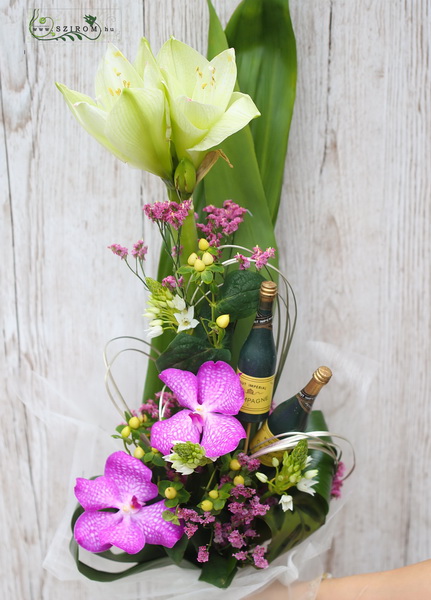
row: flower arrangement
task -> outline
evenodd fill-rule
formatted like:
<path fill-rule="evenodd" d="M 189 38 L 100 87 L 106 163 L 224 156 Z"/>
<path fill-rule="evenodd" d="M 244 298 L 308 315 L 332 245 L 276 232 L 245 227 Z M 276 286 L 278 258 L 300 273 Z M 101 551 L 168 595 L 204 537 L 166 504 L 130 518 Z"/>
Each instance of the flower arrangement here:
<path fill-rule="evenodd" d="M 168 200 L 144 205 L 143 214 L 157 226 L 163 245 L 157 279 L 146 274 L 147 245 L 140 239 L 129 249 L 115 242 L 108 247 L 139 279 L 147 292 L 145 352 L 150 360 L 141 406 L 128 407 L 116 385 L 107 355 L 107 390 L 124 421 L 113 435 L 124 447 L 107 457 L 104 474 L 93 479 L 77 478 L 75 494 L 80 504 L 72 518 L 73 530 L 71 550 L 79 570 L 91 579 L 110 581 L 170 563 L 201 569 L 200 579 L 222 588 L 228 587 L 239 569 L 248 565 L 263 570 L 278 556 L 302 541 L 325 522 L 331 498 L 340 495 L 341 454 L 319 410 L 311 413 L 306 432 L 288 432 L 253 452 L 248 451 L 249 435 L 238 416 L 245 394 L 236 370 L 239 350 L 256 312 L 261 284 L 267 278 L 279 283 L 276 341 L 278 356 L 275 390 L 290 347 L 296 319 L 296 303 L 289 283 L 277 267 L 274 225 L 280 200 L 282 173 L 294 95 L 294 40 L 288 8 L 277 0 L 258 4 L 245 0 L 232 18 L 225 33 L 236 42 L 238 64 L 222 30 L 210 2 L 210 43 L 223 48 L 210 60 L 172 37 L 155 56 L 144 38 L 133 66 L 116 47 L 110 45 L 96 77 L 96 100 L 57 84 L 73 114 L 85 129 L 119 159 L 159 176 L 166 185 Z M 280 45 L 290 71 L 274 83 L 289 102 L 285 116 L 276 124 L 273 144 L 277 152 L 271 168 L 255 160 L 268 152 L 268 132 L 274 131 L 274 120 L 268 119 L 273 95 L 257 107 L 249 95 L 235 90 L 237 79 L 245 90 L 258 84 L 243 63 L 244 30 L 242 16 L 260 25 L 264 10 L 277 17 L 271 35 L 290 42 Z M 134 565 L 120 572 L 100 571 L 81 561 L 79 547 L 106 559 Z M 251 133 L 247 125 L 262 112 L 264 124 Z M 261 30 L 254 41 L 269 49 L 268 32 Z M 269 468 L 258 457 L 277 450 Z M 270 52 L 265 61 L 276 59 Z"/>

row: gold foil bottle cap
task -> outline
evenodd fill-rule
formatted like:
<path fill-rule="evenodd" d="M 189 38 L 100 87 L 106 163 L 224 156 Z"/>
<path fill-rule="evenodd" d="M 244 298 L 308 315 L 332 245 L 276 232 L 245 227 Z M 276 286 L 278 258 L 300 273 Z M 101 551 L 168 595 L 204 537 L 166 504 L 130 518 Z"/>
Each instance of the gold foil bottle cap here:
<path fill-rule="evenodd" d="M 260 293 L 261 297 L 271 299 L 275 298 L 277 294 L 277 285 L 275 282 L 271 281 L 263 281 L 260 288 Z"/>
<path fill-rule="evenodd" d="M 313 377 L 315 381 L 319 383 L 324 384 L 328 383 L 332 376 L 332 372 L 330 368 L 325 366 L 321 366 L 313 373 Z"/>

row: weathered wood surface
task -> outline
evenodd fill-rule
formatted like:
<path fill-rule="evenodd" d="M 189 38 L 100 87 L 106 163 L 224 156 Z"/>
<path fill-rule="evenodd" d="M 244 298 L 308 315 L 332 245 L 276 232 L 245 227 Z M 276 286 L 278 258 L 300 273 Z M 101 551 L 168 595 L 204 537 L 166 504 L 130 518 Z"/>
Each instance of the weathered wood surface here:
<path fill-rule="evenodd" d="M 431 556 L 431 516 L 428 465 L 430 453 L 430 275 L 431 105 L 430 40 L 431 18 L 428 0 L 357 2 L 326 0 L 312 2 L 291 1 L 299 55 L 299 81 L 278 230 L 281 262 L 296 292 L 300 308 L 298 328 L 285 379 L 286 394 L 296 391 L 319 363 L 330 363 L 336 375 L 319 402 L 325 409 L 332 430 L 349 437 L 356 449 L 358 466 L 347 487 L 351 494 L 339 518 L 336 536 L 327 567 L 337 575 L 397 567 Z M 55 80 L 92 95 L 94 70 L 104 51 L 103 43 L 28 43 L 25 38 L 30 2 L 1 2 L 1 75 L 0 184 L 2 257 L 0 294 L 3 341 L 1 348 L 3 433 L 1 437 L 2 597 L 22 600 L 92 598 L 78 583 L 57 581 L 41 565 L 71 491 L 70 470 L 75 439 L 70 439 L 70 426 L 46 410 L 99 423 L 109 433 L 116 416 L 104 394 L 102 352 L 105 341 L 119 334 L 143 335 L 143 295 L 138 283 L 105 248 L 111 242 L 130 244 L 142 235 L 156 248 L 156 230 L 141 221 L 141 203 L 164 197 L 159 182 L 118 162 L 78 127 L 55 88 Z M 157 49 L 171 34 L 205 52 L 207 15 L 205 2 L 148 0 L 122 8 L 122 51 L 132 59 L 143 33 Z M 139 398 L 143 369 L 138 369 L 123 382 L 129 398 Z M 224 21 L 238 1 L 215 3 Z M 155 270 L 157 251 L 149 259 L 149 271 Z M 86 10 L 101 4 L 92 1 L 82 6 Z"/>

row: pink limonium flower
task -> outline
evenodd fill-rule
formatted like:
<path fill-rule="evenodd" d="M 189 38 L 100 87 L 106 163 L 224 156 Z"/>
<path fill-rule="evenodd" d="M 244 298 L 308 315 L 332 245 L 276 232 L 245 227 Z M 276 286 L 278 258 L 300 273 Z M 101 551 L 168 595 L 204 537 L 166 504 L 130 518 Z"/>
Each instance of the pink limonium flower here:
<path fill-rule="evenodd" d="M 121 257 L 121 259 L 125 259 L 128 255 L 128 249 L 124 247 L 123 247 L 119 244 L 113 244 L 107 247 L 115 254 Z"/>
<path fill-rule="evenodd" d="M 164 520 L 162 514 L 166 509 L 164 500 L 149 505 L 145 504 L 159 495 L 157 485 L 151 482 L 152 471 L 139 460 L 121 451 L 109 455 L 105 466 L 104 475 L 92 480 L 77 477 L 75 495 L 85 510 L 75 523 L 74 536 L 79 545 L 92 552 L 102 552 L 108 550 L 111 546 L 115 546 L 130 554 L 137 554 L 147 543 L 165 546 L 171 548 L 182 537 L 183 527 Z M 101 512 L 109 508 L 119 509 L 116 512 Z"/>
<path fill-rule="evenodd" d="M 331 497 L 336 498 L 341 498 L 341 490 L 343 483 L 343 478 L 345 471 L 345 467 L 344 462 L 340 461 L 337 468 L 336 472 L 333 478 L 331 492 Z"/>
<path fill-rule="evenodd" d="M 240 440 L 247 436 L 242 424 L 234 417 L 239 411 L 244 401 L 244 393 L 237 374 L 227 363 L 220 361 L 215 363 L 210 361 L 203 364 L 196 375 L 190 372 L 172 368 L 162 371 L 158 377 L 175 393 L 179 404 L 185 408 L 167 420 L 155 422 L 151 430 L 151 444 L 165 455 L 169 453 L 176 442 L 187 442 L 198 443 L 204 447 L 207 457 L 214 459 L 236 449 Z"/>
<path fill-rule="evenodd" d="M 225 200 L 222 208 L 211 205 L 206 206 L 203 211 L 207 213 L 206 224 L 196 224 L 197 228 L 203 233 L 211 246 L 218 247 L 221 243 L 222 239 L 231 235 L 236 232 L 239 226 L 243 221 L 243 214 L 248 211 L 231 200 Z"/>
<path fill-rule="evenodd" d="M 275 249 L 271 247 L 268 248 L 263 252 L 258 245 L 253 248 L 253 253 L 251 259 L 255 260 L 255 265 L 257 270 L 262 269 L 267 263 L 269 259 L 275 257 Z"/>
<path fill-rule="evenodd" d="M 237 253 L 234 257 L 239 264 L 239 270 L 245 270 L 249 268 L 250 266 L 250 259 L 243 255 L 244 254 Z"/>
<path fill-rule="evenodd" d="M 178 204 L 176 201 L 170 201 L 156 202 L 152 204 L 146 204 L 143 206 L 143 210 L 147 217 L 152 221 L 161 224 L 169 224 L 177 230 L 181 227 L 188 214 L 190 208 L 192 204 L 192 200 L 186 200 Z"/>
<path fill-rule="evenodd" d="M 131 252 L 132 256 L 136 258 L 141 260 L 145 260 L 145 257 L 148 251 L 148 246 L 145 246 L 143 240 L 140 240 L 134 244 Z"/>

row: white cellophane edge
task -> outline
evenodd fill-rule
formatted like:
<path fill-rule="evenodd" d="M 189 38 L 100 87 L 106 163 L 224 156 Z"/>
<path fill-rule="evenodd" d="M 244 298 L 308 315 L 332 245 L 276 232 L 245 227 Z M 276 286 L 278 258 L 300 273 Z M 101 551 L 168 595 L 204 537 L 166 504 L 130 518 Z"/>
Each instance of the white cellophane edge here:
<path fill-rule="evenodd" d="M 50 434 L 40 438 L 47 446 L 39 449 L 39 454 L 44 460 L 68 464 L 62 469 L 53 469 L 46 465 L 49 480 L 44 482 L 48 489 L 60 489 L 61 499 L 57 497 L 64 509 L 50 543 L 42 566 L 66 586 L 68 582 L 80 582 L 84 593 L 94 600 L 105 600 L 108 593 L 110 599 L 133 600 L 167 600 L 173 597 L 177 600 L 200 600 L 208 592 L 214 600 L 237 600 L 263 589 L 277 579 L 287 586 L 285 600 L 314 600 L 324 568 L 325 553 L 330 547 L 337 514 L 345 501 L 332 501 L 326 524 L 301 544 L 277 559 L 266 569 L 240 568 L 229 589 L 221 590 L 198 580 L 200 569 L 182 569 L 174 565 L 147 571 L 115 582 L 103 583 L 90 581 L 80 574 L 69 551 L 69 544 L 71 535 L 70 520 L 76 505 L 73 489 L 76 477 L 90 477 L 102 473 L 107 455 L 119 449 L 118 441 L 110 438 L 117 423 L 115 413 L 108 408 L 100 419 L 95 419 L 94 406 L 84 402 L 77 403 L 61 394 L 51 382 L 32 371 L 21 370 L 15 380 L 17 384 L 17 396 L 26 407 L 32 417 L 37 418 Z M 81 549 L 81 559 L 92 566 L 105 570 L 122 570 L 132 564 L 121 564 L 105 561 Z M 346 360 L 346 354 L 324 343 L 310 342 L 309 348 L 315 355 L 333 353 L 333 359 L 338 355 Z M 41 521 L 52 523 L 50 504 L 41 502 L 42 510 L 48 511 Z M 368 368 L 368 381 L 361 380 L 364 393 L 373 376 Z M 350 368 L 358 362 L 358 356 L 354 355 L 348 363 Z M 111 420 L 112 429 L 108 429 Z"/>

